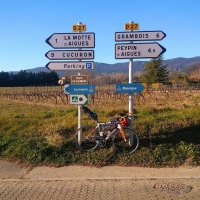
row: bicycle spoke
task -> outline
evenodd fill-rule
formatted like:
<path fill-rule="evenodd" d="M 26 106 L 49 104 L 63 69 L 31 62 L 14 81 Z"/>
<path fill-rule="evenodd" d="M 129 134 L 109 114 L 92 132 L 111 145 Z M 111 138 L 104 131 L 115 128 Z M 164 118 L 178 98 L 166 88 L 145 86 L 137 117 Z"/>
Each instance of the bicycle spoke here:
<path fill-rule="evenodd" d="M 80 128 L 75 132 L 74 141 L 77 147 L 78 148 L 83 151 L 90 151 L 95 149 L 98 145 L 98 136 L 96 130 L 94 130 L 94 127 L 90 126 L 86 126 L 85 128 L 85 126 Z"/>
<path fill-rule="evenodd" d="M 137 133 L 135 132 L 131 129 L 127 128 L 123 128 L 124 136 L 125 134 L 126 141 L 125 141 L 120 133 L 119 129 L 115 135 L 114 134 L 113 140 L 113 144 L 115 148 L 119 153 L 126 154 L 130 154 L 136 151 L 139 145 L 139 139 Z M 130 134 L 130 130 L 132 133 L 133 134 Z M 132 137 L 130 137 L 130 135 L 134 136 Z"/>

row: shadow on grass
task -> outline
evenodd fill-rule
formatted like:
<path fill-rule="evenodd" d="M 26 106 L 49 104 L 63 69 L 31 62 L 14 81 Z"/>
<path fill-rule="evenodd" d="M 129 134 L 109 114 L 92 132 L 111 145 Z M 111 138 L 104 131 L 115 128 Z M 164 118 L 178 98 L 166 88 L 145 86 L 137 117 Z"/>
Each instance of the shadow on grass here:
<path fill-rule="evenodd" d="M 65 140 L 64 144 L 58 147 L 50 144 L 44 139 L 39 137 L 33 138 L 33 137 L 7 136 L 0 134 L 0 157 L 6 158 L 36 165 L 50 165 L 59 167 L 60 166 L 77 164 L 82 165 L 101 167 L 108 165 L 143 166 L 148 167 L 175 166 L 179 166 L 185 163 L 189 159 L 191 160 L 191 164 L 200 164 L 200 125 L 194 126 L 177 130 L 173 132 L 161 132 L 163 133 L 144 135 L 140 136 L 140 142 L 139 149 L 134 154 L 128 155 L 121 155 L 114 152 L 110 147 L 98 149 L 90 152 L 82 152 L 77 149 L 73 141 L 73 134 L 64 134 Z"/>
<path fill-rule="evenodd" d="M 193 126 L 177 130 L 173 132 L 164 132 L 156 134 L 151 134 L 144 136 L 140 136 L 140 147 L 150 147 L 155 145 L 164 144 L 176 144 L 181 142 L 182 141 L 188 143 L 190 143 L 196 145 L 200 145 L 200 125 L 196 125 L 198 126 Z"/>

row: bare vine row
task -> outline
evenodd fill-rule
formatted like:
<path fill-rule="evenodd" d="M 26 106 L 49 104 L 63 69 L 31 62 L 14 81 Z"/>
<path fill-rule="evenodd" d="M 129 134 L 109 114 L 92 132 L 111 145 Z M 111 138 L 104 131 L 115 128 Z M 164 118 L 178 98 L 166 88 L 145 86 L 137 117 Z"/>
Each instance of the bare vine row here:
<path fill-rule="evenodd" d="M 0 98 L 6 98 L 19 100 L 26 101 L 30 101 L 48 103 L 59 104 L 63 104 L 65 105 L 70 104 L 70 96 L 64 93 L 61 87 L 53 88 L 48 87 L 48 90 L 44 91 L 44 88 L 38 88 L 34 91 L 27 91 L 26 92 L 24 88 L 23 91 L 19 91 L 19 89 L 12 88 L 12 89 L 0 90 Z M 148 103 L 149 99 L 155 101 L 163 101 L 163 102 L 175 97 L 179 98 L 182 96 L 186 97 L 196 93 L 200 93 L 200 88 L 196 87 L 176 87 L 170 88 L 165 87 L 163 88 L 157 88 L 159 89 L 150 88 L 144 93 L 138 93 L 134 94 L 134 104 L 141 104 L 145 102 Z M 109 88 L 109 89 L 105 87 L 101 89 L 97 89 L 93 95 L 88 95 L 88 100 L 90 104 L 108 104 L 119 103 L 127 102 L 128 94 L 117 93 L 113 90 Z"/>

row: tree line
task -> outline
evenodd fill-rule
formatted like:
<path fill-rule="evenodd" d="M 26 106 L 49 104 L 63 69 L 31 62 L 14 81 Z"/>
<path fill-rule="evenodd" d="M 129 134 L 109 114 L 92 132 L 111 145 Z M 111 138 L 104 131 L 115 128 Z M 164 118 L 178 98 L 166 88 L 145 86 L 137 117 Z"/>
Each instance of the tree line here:
<path fill-rule="evenodd" d="M 26 72 L 26 70 L 22 70 L 17 73 L 17 74 L 5 72 L 0 72 L 0 87 L 4 87 L 21 86 L 29 86 L 38 85 L 42 84 L 42 85 L 46 84 L 51 85 L 57 85 L 58 83 L 59 77 L 57 73 L 53 71 L 47 72 L 39 72 L 35 73 L 31 72 Z"/>
<path fill-rule="evenodd" d="M 144 63 L 143 74 L 142 72 L 133 74 L 134 78 L 134 82 L 144 82 L 150 85 L 153 83 L 161 83 L 169 81 L 179 81 L 183 82 L 200 81 L 200 64 L 195 65 L 189 74 L 180 74 L 180 73 L 173 77 L 170 77 L 170 72 L 167 65 L 162 65 L 163 59 L 162 55 L 157 58 L 154 58 L 149 61 Z M 5 72 L 0 72 L 0 87 L 11 86 L 22 86 L 45 85 L 45 84 L 52 85 L 57 85 L 58 83 L 59 77 L 57 73 L 53 71 L 47 72 L 36 72 L 38 73 L 26 72 L 25 70 L 21 70 L 16 74 Z M 120 73 L 106 74 L 94 75 L 94 70 L 82 70 L 81 75 L 87 75 L 89 82 L 95 84 L 100 85 L 109 84 L 113 84 L 121 82 L 128 82 L 128 74 Z M 70 70 L 65 72 L 64 76 L 69 84 L 70 82 L 71 73 L 75 72 Z"/>

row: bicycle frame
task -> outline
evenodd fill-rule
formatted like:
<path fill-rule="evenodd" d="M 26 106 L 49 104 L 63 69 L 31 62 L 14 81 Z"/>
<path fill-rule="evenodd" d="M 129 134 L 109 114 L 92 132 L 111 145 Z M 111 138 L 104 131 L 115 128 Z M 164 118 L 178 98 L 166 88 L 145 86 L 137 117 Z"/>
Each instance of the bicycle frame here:
<path fill-rule="evenodd" d="M 112 142 L 112 147 L 118 152 L 124 154 L 130 154 L 136 151 L 139 145 L 139 138 L 137 133 L 133 130 L 132 126 L 130 126 L 130 120 L 128 115 L 133 114 L 128 112 L 125 116 L 122 112 L 118 114 L 122 117 L 120 119 L 118 118 L 109 122 L 100 122 L 98 121 L 98 117 L 96 114 L 86 107 L 82 106 L 82 108 L 85 114 L 92 119 L 96 121 L 96 125 L 91 126 L 93 125 L 80 126 L 75 133 L 74 139 L 75 143 L 78 148 L 79 149 L 83 151 L 90 151 L 95 149 L 98 147 L 103 147 L 110 144 L 111 143 L 106 141 L 109 140 Z"/>
<path fill-rule="evenodd" d="M 90 135 L 94 133 L 93 132 L 97 130 L 99 134 L 100 137 L 101 128 L 99 127 L 102 125 L 113 124 L 117 124 L 117 127 L 113 129 L 110 135 L 105 138 L 105 140 L 111 139 L 110 138 L 111 136 L 115 134 L 117 129 L 119 129 L 121 135 L 125 142 L 126 142 L 126 140 L 124 132 L 120 123 L 118 121 L 116 122 L 97 122 L 97 124 L 94 128 L 89 134 L 86 138 L 89 139 Z"/>

